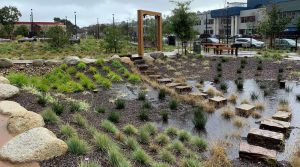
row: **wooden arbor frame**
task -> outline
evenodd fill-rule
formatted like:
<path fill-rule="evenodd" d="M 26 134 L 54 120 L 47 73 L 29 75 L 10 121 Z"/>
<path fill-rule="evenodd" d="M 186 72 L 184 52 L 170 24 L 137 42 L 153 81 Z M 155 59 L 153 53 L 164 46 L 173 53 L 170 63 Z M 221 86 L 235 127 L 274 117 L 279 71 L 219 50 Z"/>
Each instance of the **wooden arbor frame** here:
<path fill-rule="evenodd" d="M 144 37 L 143 24 L 143 20 L 146 15 L 153 16 L 155 16 L 156 22 L 156 43 L 157 51 L 162 51 L 162 18 L 161 13 L 157 12 L 142 10 L 138 10 L 138 54 L 139 56 L 143 56 L 144 54 Z"/>

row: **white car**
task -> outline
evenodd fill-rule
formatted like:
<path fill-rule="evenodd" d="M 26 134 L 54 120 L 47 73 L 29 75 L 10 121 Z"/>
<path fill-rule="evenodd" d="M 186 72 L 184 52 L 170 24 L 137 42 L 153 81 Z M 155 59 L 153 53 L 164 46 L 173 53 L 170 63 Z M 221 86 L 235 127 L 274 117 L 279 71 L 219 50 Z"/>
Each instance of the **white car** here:
<path fill-rule="evenodd" d="M 265 47 L 265 43 L 252 38 L 253 39 L 249 38 L 239 38 L 235 40 L 235 44 L 242 44 L 243 47 L 248 48 L 250 47 L 261 48 Z"/>

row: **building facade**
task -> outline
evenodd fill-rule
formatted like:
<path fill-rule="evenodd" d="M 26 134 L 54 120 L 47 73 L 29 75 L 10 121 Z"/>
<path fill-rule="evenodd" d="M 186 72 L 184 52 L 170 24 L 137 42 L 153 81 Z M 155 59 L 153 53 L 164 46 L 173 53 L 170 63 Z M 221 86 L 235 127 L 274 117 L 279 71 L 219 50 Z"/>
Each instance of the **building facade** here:
<path fill-rule="evenodd" d="M 292 18 L 291 24 L 286 27 L 286 31 L 296 31 L 296 18 L 300 17 L 300 0 L 270 0 L 253 0 L 248 0 L 246 4 L 244 3 L 232 3 L 228 4 L 226 8 L 218 9 L 210 11 L 197 13 L 199 19 L 199 23 L 195 26 L 195 30 L 200 34 L 205 34 L 205 33 L 218 35 L 223 36 L 227 35 L 232 36 L 239 34 L 256 34 L 255 29 L 258 25 L 261 20 L 265 17 L 266 10 L 269 10 L 272 6 L 272 4 L 276 4 L 282 13 L 280 13 L 284 16 L 288 16 Z M 206 18 L 208 18 L 208 25 L 205 24 Z"/>
<path fill-rule="evenodd" d="M 30 33 L 32 30 L 34 33 L 35 34 L 39 34 L 47 32 L 50 27 L 59 26 L 63 28 L 65 31 L 66 29 L 66 27 L 64 23 L 60 22 L 16 22 L 15 27 L 15 29 L 20 26 L 26 26 Z"/>

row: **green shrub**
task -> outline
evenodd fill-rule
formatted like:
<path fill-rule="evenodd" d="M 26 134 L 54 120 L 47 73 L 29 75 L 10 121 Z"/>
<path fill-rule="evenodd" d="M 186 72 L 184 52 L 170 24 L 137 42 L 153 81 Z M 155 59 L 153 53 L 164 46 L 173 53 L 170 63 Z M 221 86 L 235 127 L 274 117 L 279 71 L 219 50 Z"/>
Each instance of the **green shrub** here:
<path fill-rule="evenodd" d="M 182 162 L 182 165 L 180 166 L 185 167 L 202 167 L 202 166 L 201 162 L 195 159 L 188 158 L 184 158 Z"/>
<path fill-rule="evenodd" d="M 136 140 L 136 139 L 132 137 L 128 137 L 126 141 L 126 145 L 132 150 L 137 150 L 135 149 L 139 148 L 139 144 Z"/>
<path fill-rule="evenodd" d="M 160 151 L 159 154 L 160 159 L 164 162 L 170 163 L 172 164 L 176 162 L 176 157 L 169 151 L 165 149 L 164 149 Z"/>
<path fill-rule="evenodd" d="M 81 84 L 74 81 L 68 81 L 67 83 L 59 85 L 57 87 L 58 92 L 65 93 L 67 93 L 80 92 L 84 90 L 83 86 Z"/>
<path fill-rule="evenodd" d="M 64 63 L 65 64 L 61 64 L 59 68 L 60 68 L 60 69 L 65 71 L 68 67 L 68 65 Z"/>
<path fill-rule="evenodd" d="M 88 71 L 93 74 L 96 74 L 98 71 L 99 70 L 95 67 L 91 66 L 91 68 L 90 66 Z"/>
<path fill-rule="evenodd" d="M 46 123 L 50 123 L 54 124 L 58 122 L 59 120 L 59 118 L 56 114 L 56 113 L 49 109 L 47 111 L 46 109 L 43 113 L 42 111 L 42 116 L 44 120 Z"/>
<path fill-rule="evenodd" d="M 77 124 L 82 127 L 86 127 L 87 125 L 87 121 L 83 116 L 78 113 L 77 112 L 74 116 L 74 119 Z"/>
<path fill-rule="evenodd" d="M 76 101 L 72 101 L 68 104 L 70 104 L 70 111 L 73 112 L 82 112 L 82 109 L 80 103 L 79 103 Z"/>
<path fill-rule="evenodd" d="M 143 109 L 151 109 L 152 107 L 150 102 L 149 101 L 145 101 L 142 106 Z"/>
<path fill-rule="evenodd" d="M 12 84 L 18 86 L 16 87 L 21 87 L 29 84 L 29 77 L 24 73 L 9 73 L 7 76 L 7 78 L 10 82 Z"/>
<path fill-rule="evenodd" d="M 88 153 L 89 149 L 89 147 L 86 141 L 76 138 L 78 137 L 74 137 L 69 139 L 68 139 L 66 143 L 67 143 L 68 147 L 68 149 L 72 154 L 79 155 L 84 155 Z"/>
<path fill-rule="evenodd" d="M 46 106 L 48 100 L 47 99 L 46 95 L 42 94 L 43 95 L 38 95 L 38 101 L 37 99 L 38 104 L 39 104 L 44 107 Z"/>
<path fill-rule="evenodd" d="M 147 109 L 143 109 L 143 108 L 139 110 L 139 119 L 142 121 L 148 121 L 149 119 L 149 111 Z"/>
<path fill-rule="evenodd" d="M 105 113 L 106 111 L 106 109 L 104 107 L 100 106 L 96 108 L 97 113 Z"/>
<path fill-rule="evenodd" d="M 160 89 L 159 91 L 158 98 L 161 100 L 165 99 L 166 95 L 166 91 L 164 89 Z"/>
<path fill-rule="evenodd" d="M 67 124 L 60 126 L 60 134 L 68 138 L 76 137 L 77 136 L 77 132 L 76 129 L 74 129 L 71 125 Z"/>
<path fill-rule="evenodd" d="M 103 71 L 107 72 L 107 73 L 111 71 L 111 70 L 109 66 L 104 66 L 102 67 Z"/>
<path fill-rule="evenodd" d="M 108 161 L 111 166 L 116 167 L 129 167 L 131 166 L 129 162 L 128 162 L 124 156 L 118 149 L 114 148 L 113 149 L 109 149 L 108 152 Z"/>
<path fill-rule="evenodd" d="M 172 110 L 176 110 L 178 106 L 178 101 L 174 99 L 172 99 L 169 103 L 169 108 Z"/>
<path fill-rule="evenodd" d="M 68 69 L 66 70 L 68 74 L 73 75 L 74 75 L 78 72 L 77 71 L 75 67 L 68 67 L 70 68 L 66 68 Z"/>
<path fill-rule="evenodd" d="M 190 141 L 191 137 L 190 133 L 184 130 L 180 130 L 178 134 L 178 137 L 181 142 L 186 142 Z"/>
<path fill-rule="evenodd" d="M 205 127 L 205 126 L 207 119 L 205 115 L 204 116 L 203 108 L 200 108 L 200 107 L 194 110 L 194 112 L 193 125 L 194 123 L 195 128 L 200 129 L 204 129 Z"/>
<path fill-rule="evenodd" d="M 108 135 L 100 133 L 95 133 L 94 137 L 94 141 L 96 148 L 102 151 L 108 151 L 110 148 L 115 147 L 116 147 L 116 145 Z"/>
<path fill-rule="evenodd" d="M 114 123 L 118 123 L 120 119 L 120 114 L 117 112 L 114 111 L 109 113 L 108 120 Z"/>
<path fill-rule="evenodd" d="M 139 138 L 141 143 L 148 144 L 150 141 L 150 135 L 148 131 L 142 128 L 140 129 L 139 130 L 139 134 L 138 132 Z"/>
<path fill-rule="evenodd" d="M 81 70 L 85 70 L 87 66 L 84 62 L 79 62 L 77 65 L 77 69 Z"/>
<path fill-rule="evenodd" d="M 123 64 L 118 60 L 113 60 L 111 64 L 112 67 L 117 68 L 118 68 L 118 69 L 123 67 Z"/>
<path fill-rule="evenodd" d="M 240 92 L 241 91 L 243 90 L 243 81 L 238 81 L 236 82 L 237 88 Z"/>
<path fill-rule="evenodd" d="M 158 130 L 156 126 L 152 123 L 149 123 L 149 122 L 145 124 L 140 128 L 145 130 L 151 135 L 155 135 L 156 134 Z"/>
<path fill-rule="evenodd" d="M 137 134 L 138 130 L 137 129 L 134 125 L 130 124 L 128 124 L 124 126 L 123 129 L 124 133 L 128 135 L 132 135 Z"/>
<path fill-rule="evenodd" d="M 162 120 L 165 122 L 167 122 L 169 117 L 168 115 L 169 115 L 167 111 L 163 111 L 161 112 L 160 113 L 161 117 L 162 115 Z"/>
<path fill-rule="evenodd" d="M 80 79 L 80 82 L 82 86 L 90 90 L 95 90 L 96 88 L 96 86 L 90 78 L 83 74 L 84 75 L 81 75 L 79 79 Z"/>
<path fill-rule="evenodd" d="M 143 92 L 139 92 L 138 95 L 138 100 L 142 101 L 146 100 L 146 92 L 142 91 Z"/>
<path fill-rule="evenodd" d="M 193 137 L 191 141 L 191 145 L 192 145 L 197 148 L 197 149 L 201 151 L 205 151 L 207 148 L 207 142 L 201 138 L 197 136 L 196 136 L 194 137 Z"/>
<path fill-rule="evenodd" d="M 229 86 L 225 83 L 221 83 L 220 85 L 220 89 L 224 91 L 227 91 L 228 87 Z"/>
<path fill-rule="evenodd" d="M 104 61 L 103 59 L 98 59 L 95 63 L 97 64 L 95 65 L 102 66 L 103 66 L 105 62 Z"/>
<path fill-rule="evenodd" d="M 185 150 L 185 148 L 183 144 L 178 140 L 174 140 L 168 147 L 168 149 L 172 151 L 174 153 L 178 154 L 182 154 Z"/>
<path fill-rule="evenodd" d="M 117 99 L 115 102 L 116 109 L 124 109 L 125 107 L 125 100 L 121 99 Z"/>
<path fill-rule="evenodd" d="M 116 134 L 116 133 L 118 130 L 116 126 L 111 122 L 108 120 L 103 120 L 101 123 L 101 127 L 106 131 L 111 133 Z"/>
<path fill-rule="evenodd" d="M 64 104 L 60 103 L 59 101 L 55 101 L 52 105 L 52 107 L 51 107 L 54 112 L 58 115 L 61 115 L 63 113 L 64 109 Z"/>
<path fill-rule="evenodd" d="M 123 81 L 122 77 L 114 72 L 110 71 L 107 76 L 112 82 L 118 82 Z"/>
<path fill-rule="evenodd" d="M 157 135 L 155 139 L 155 142 L 160 145 L 163 146 L 169 143 L 170 142 L 170 138 L 166 135 L 162 133 L 161 133 Z"/>
<path fill-rule="evenodd" d="M 133 151 L 132 155 L 132 159 L 135 161 L 144 165 L 151 165 L 152 161 L 150 156 L 141 148 L 136 149 L 135 151 Z"/>
<path fill-rule="evenodd" d="M 104 77 L 99 74 L 95 74 L 94 77 L 94 78 L 98 84 L 99 84 L 105 88 L 109 89 L 110 88 L 112 87 L 112 82 L 108 79 Z"/>
<path fill-rule="evenodd" d="M 140 82 L 141 80 L 139 75 L 134 74 L 130 74 L 128 77 L 128 81 L 133 84 L 136 84 Z"/>
<path fill-rule="evenodd" d="M 178 135 L 178 131 L 177 128 L 173 127 L 169 127 L 164 130 L 164 131 L 168 136 L 173 137 Z"/>

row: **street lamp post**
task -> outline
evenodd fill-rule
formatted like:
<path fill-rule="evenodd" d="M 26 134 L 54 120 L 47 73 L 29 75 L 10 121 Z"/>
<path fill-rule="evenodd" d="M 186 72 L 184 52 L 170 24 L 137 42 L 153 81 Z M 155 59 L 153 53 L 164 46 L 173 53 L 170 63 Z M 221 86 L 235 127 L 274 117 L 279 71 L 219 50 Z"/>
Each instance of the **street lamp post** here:
<path fill-rule="evenodd" d="M 208 25 L 208 20 L 207 16 L 208 18 L 207 13 L 206 11 L 206 22 L 205 20 L 206 28 L 206 34 L 205 32 L 206 36 L 206 43 L 207 41 L 208 28 L 207 23 Z"/>
<path fill-rule="evenodd" d="M 99 23 L 99 19 L 97 17 L 97 39 L 101 38 L 100 37 L 99 32 L 100 34 Z"/>
<path fill-rule="evenodd" d="M 77 23 L 76 16 L 76 12 L 74 12 L 75 18 L 75 37 L 77 40 Z"/>
<path fill-rule="evenodd" d="M 116 39 L 115 28 L 115 21 L 114 14 L 112 14 L 113 16 L 113 26 L 114 36 L 113 34 L 114 38 L 114 52 L 117 53 L 116 43 Z"/>
<path fill-rule="evenodd" d="M 30 37 L 34 36 L 33 35 L 33 30 L 34 32 L 33 25 L 33 9 L 31 9 L 30 19 L 31 23 L 31 27 L 29 28 L 31 28 L 31 32 Z"/>
<path fill-rule="evenodd" d="M 228 45 L 229 32 L 228 31 L 229 25 L 229 21 L 228 10 L 228 6 L 227 4 L 226 13 L 227 11 L 226 25 L 226 42 Z"/>

